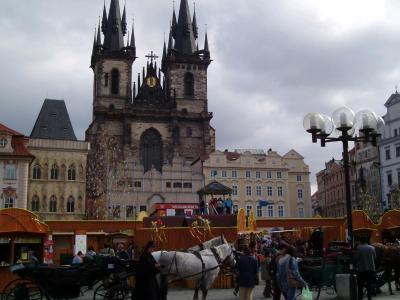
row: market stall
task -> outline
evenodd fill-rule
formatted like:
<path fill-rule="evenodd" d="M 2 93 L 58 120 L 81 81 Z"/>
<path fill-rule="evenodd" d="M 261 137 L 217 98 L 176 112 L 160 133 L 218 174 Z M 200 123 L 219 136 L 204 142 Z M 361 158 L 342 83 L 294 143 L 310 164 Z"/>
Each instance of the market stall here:
<path fill-rule="evenodd" d="M 28 261 L 28 252 L 33 251 L 36 257 L 42 262 L 43 260 L 43 244 L 48 232 L 48 226 L 41 222 L 36 215 L 26 210 L 12 208 L 0 210 L 0 291 L 2 291 L 4 286 L 13 276 L 8 267 L 18 261 Z"/>

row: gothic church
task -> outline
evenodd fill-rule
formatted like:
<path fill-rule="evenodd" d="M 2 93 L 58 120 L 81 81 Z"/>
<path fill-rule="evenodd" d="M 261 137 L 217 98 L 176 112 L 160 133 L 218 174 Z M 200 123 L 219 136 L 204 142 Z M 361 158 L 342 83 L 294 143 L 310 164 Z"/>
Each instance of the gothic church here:
<path fill-rule="evenodd" d="M 196 12 L 191 16 L 187 0 L 181 0 L 178 18 L 173 10 L 168 42 L 164 42 L 161 65 L 157 65 L 157 56 L 150 50 L 146 67 L 140 68 L 134 64 L 137 55 L 134 28 L 128 28 L 125 6 L 121 17 L 119 0 L 111 0 L 108 14 L 104 5 L 101 25 L 95 34 L 91 61 L 91 67 L 94 73 L 93 90 L 93 117 L 92 122 L 86 132 L 86 140 L 90 142 L 91 148 L 88 156 L 87 179 L 87 209 L 89 218 L 129 219 L 134 217 L 140 210 L 150 210 L 155 203 L 198 203 L 197 191 L 203 186 L 203 178 L 201 170 L 195 170 L 191 164 L 197 158 L 215 150 L 214 131 L 210 124 L 212 113 L 208 111 L 207 86 L 207 70 L 211 61 L 209 47 L 206 33 L 203 49 L 199 50 L 197 41 L 198 35 Z M 133 70 L 140 71 L 136 78 L 133 74 Z"/>

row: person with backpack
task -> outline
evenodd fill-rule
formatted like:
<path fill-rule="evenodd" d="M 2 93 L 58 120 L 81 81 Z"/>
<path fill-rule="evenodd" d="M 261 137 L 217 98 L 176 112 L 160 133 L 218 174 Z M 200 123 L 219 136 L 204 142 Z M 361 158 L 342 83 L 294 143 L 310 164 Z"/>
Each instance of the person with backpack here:
<path fill-rule="evenodd" d="M 278 266 L 279 260 L 283 257 L 285 248 L 289 245 L 287 245 L 283 243 L 276 245 L 276 252 L 273 256 L 269 264 L 268 269 L 269 274 L 271 278 L 272 282 L 273 300 L 280 300 L 282 292 L 278 284 L 276 275 Z"/>
<path fill-rule="evenodd" d="M 262 262 L 261 263 L 261 279 L 265 281 L 265 285 L 263 293 L 264 298 L 270 298 L 272 294 L 272 279 L 269 273 L 269 266 L 272 260 L 271 253 L 269 249 L 264 249 L 264 258 Z"/>

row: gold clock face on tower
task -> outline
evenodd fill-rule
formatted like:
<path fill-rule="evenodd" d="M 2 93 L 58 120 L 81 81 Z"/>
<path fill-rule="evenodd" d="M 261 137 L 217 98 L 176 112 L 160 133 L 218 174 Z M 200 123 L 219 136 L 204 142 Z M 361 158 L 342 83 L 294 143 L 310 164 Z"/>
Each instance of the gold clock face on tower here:
<path fill-rule="evenodd" d="M 157 80 L 155 77 L 151 76 L 147 78 L 146 82 L 149 87 L 152 88 L 156 86 Z"/>

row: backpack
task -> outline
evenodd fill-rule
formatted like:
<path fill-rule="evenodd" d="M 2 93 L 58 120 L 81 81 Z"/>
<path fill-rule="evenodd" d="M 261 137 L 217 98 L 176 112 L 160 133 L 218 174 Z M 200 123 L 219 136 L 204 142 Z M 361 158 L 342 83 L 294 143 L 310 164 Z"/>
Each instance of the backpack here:
<path fill-rule="evenodd" d="M 268 268 L 268 272 L 272 278 L 275 278 L 275 276 L 277 272 L 277 259 L 279 255 L 275 255 L 271 260 L 269 263 Z"/>

